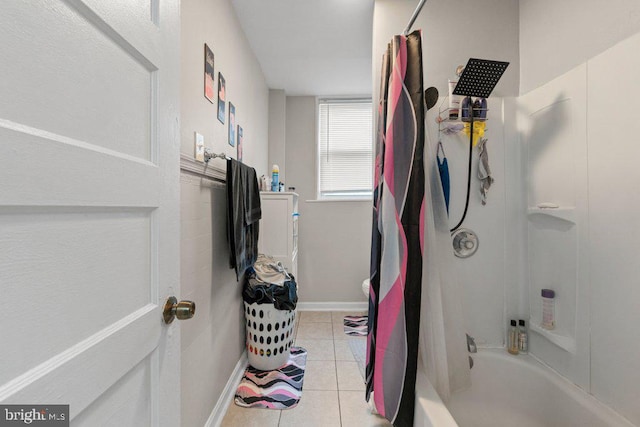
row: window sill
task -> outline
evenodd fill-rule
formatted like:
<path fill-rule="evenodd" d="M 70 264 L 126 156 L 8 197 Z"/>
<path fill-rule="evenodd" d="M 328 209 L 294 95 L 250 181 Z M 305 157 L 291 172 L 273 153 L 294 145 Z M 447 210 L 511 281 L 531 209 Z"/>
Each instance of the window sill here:
<path fill-rule="evenodd" d="M 372 203 L 373 198 L 336 198 L 334 199 L 319 199 L 305 200 L 306 203 L 332 203 L 339 202 L 337 203 L 344 202 L 361 202 Z"/>

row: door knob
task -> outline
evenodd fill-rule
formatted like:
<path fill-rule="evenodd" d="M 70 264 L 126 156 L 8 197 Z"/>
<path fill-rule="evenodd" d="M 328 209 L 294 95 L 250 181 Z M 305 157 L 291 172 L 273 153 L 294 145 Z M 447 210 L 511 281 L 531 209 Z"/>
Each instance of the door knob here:
<path fill-rule="evenodd" d="M 195 312 L 195 302 L 185 300 L 178 302 L 176 297 L 172 296 L 167 299 L 167 300 L 164 306 L 163 313 L 163 317 L 165 324 L 171 324 L 176 317 L 180 320 L 190 319 L 194 316 Z"/>

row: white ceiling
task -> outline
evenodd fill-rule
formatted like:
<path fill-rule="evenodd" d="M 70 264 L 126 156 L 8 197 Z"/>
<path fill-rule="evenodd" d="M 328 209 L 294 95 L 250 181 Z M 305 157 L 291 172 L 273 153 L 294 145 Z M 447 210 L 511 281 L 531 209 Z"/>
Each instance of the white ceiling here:
<path fill-rule="evenodd" d="M 372 90 L 372 68 L 371 64 L 372 46 L 373 0 L 231 0 L 243 29 L 261 66 L 269 87 L 273 89 L 284 89 L 287 95 L 370 95 Z"/>

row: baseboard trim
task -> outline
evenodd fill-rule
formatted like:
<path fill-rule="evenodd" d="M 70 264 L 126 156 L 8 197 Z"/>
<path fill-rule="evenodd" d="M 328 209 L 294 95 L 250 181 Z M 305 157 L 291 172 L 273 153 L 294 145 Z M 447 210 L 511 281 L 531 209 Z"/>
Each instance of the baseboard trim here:
<path fill-rule="evenodd" d="M 234 397 L 238 386 L 243 376 L 245 370 L 248 364 L 248 359 L 246 350 L 243 352 L 223 390 L 204 427 L 219 427 Z"/>
<path fill-rule="evenodd" d="M 297 310 L 300 311 L 368 311 L 368 302 L 297 302 Z"/>

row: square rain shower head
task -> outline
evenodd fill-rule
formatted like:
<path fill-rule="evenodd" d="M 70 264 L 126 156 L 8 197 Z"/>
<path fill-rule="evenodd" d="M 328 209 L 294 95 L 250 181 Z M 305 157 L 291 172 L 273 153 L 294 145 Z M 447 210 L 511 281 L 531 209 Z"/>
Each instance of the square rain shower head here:
<path fill-rule="evenodd" d="M 505 62 L 472 58 L 470 58 L 461 75 L 453 92 L 454 95 L 488 98 L 506 69 L 510 62 Z"/>

